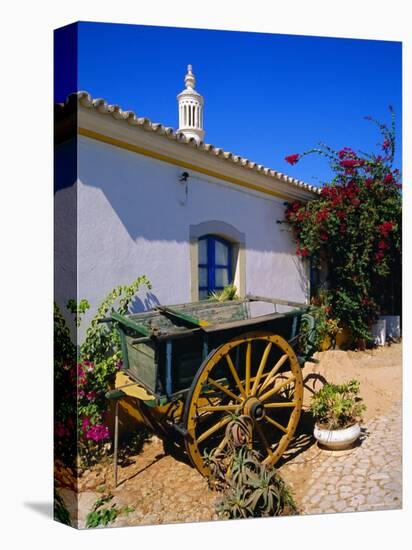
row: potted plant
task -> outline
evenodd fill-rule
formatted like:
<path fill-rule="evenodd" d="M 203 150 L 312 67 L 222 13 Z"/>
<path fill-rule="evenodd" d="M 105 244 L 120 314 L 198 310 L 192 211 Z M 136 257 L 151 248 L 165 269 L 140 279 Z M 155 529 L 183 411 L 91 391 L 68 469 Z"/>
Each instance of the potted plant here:
<path fill-rule="evenodd" d="M 320 444 L 330 449 L 339 450 L 347 448 L 357 440 L 361 432 L 360 425 L 363 413 L 366 408 L 359 394 L 360 383 L 356 380 L 352 380 L 348 382 L 340 385 L 328 383 L 312 396 L 310 408 L 315 420 L 314 436 Z"/>

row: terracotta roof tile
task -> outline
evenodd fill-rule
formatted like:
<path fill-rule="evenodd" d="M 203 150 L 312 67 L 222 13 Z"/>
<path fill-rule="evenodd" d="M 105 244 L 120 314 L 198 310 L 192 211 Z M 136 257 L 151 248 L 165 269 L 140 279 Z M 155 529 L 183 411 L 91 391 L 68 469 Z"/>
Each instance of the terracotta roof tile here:
<path fill-rule="evenodd" d="M 320 194 L 320 189 L 295 178 L 290 177 L 282 173 L 249 160 L 245 158 L 223 150 L 223 149 L 203 142 L 197 143 L 194 138 L 187 138 L 182 132 L 177 132 L 172 128 L 166 127 L 160 123 L 156 123 L 145 117 L 139 117 L 132 111 L 123 111 L 120 106 L 108 104 L 104 99 L 100 98 L 93 99 L 87 91 L 80 91 L 69 96 L 64 104 L 59 105 L 60 109 L 65 109 L 68 105 L 76 102 L 82 107 L 93 110 L 101 114 L 107 114 L 118 120 L 123 120 L 132 126 L 167 137 L 167 138 L 187 145 L 205 153 L 211 154 L 249 170 L 253 170 L 291 185 L 307 190 L 316 194 Z"/>

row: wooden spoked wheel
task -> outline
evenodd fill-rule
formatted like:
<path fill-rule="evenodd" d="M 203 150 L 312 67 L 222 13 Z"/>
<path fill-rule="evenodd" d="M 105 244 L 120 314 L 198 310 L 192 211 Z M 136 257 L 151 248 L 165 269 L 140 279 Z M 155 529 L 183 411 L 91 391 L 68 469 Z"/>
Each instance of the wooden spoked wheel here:
<path fill-rule="evenodd" d="M 251 427 L 247 445 L 258 452 L 262 462 L 266 464 L 275 464 L 285 451 L 296 429 L 302 408 L 303 386 L 301 370 L 294 351 L 283 337 L 265 332 L 254 332 L 241 335 L 224 344 L 206 358 L 199 370 L 194 380 L 186 402 L 185 415 L 185 422 L 188 432 L 186 440 L 186 449 L 193 464 L 201 474 L 206 476 L 211 473 L 203 458 L 214 451 L 224 451 L 228 444 L 227 429 L 229 423 L 237 417 L 245 417 Z"/>

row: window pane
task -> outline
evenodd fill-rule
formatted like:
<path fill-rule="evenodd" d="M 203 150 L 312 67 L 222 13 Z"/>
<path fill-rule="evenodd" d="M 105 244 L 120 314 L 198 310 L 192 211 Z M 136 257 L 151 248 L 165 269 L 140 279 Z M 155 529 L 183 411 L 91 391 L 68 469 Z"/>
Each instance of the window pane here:
<path fill-rule="evenodd" d="M 228 265 L 228 247 L 224 244 L 219 241 L 215 240 L 215 263 L 218 265 Z"/>
<path fill-rule="evenodd" d="M 199 290 L 199 300 L 207 299 L 208 297 L 208 291 L 206 290 Z"/>
<path fill-rule="evenodd" d="M 207 264 L 207 240 L 205 239 L 201 239 L 203 240 L 199 240 L 198 255 L 199 253 L 199 264 Z"/>
<path fill-rule="evenodd" d="M 229 284 L 228 273 L 228 269 L 224 268 L 216 268 L 215 271 L 215 287 L 223 287 Z"/>
<path fill-rule="evenodd" d="M 206 287 L 208 286 L 207 273 L 207 268 L 199 268 L 199 286 L 202 287 Z"/>

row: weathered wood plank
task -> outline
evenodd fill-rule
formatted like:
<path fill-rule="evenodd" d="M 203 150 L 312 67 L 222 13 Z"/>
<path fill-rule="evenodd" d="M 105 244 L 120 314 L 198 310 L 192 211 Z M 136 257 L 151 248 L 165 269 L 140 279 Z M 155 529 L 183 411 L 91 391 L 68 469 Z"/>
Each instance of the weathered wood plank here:
<path fill-rule="evenodd" d="M 282 305 L 283 305 L 300 308 L 305 308 L 309 307 L 309 304 L 305 304 L 303 303 L 286 300 L 275 298 L 269 298 L 261 296 L 253 295 L 249 294 L 245 297 L 250 301 L 259 301 Z"/>
<path fill-rule="evenodd" d="M 186 313 L 183 313 L 180 311 L 175 310 L 169 307 L 161 306 L 157 306 L 157 310 L 161 313 L 169 315 L 173 318 L 178 319 L 176 320 L 181 321 L 197 326 L 204 326 L 210 323 L 206 321 L 192 316 Z"/>
<path fill-rule="evenodd" d="M 274 314 L 264 315 L 251 319 L 247 319 L 231 322 L 221 323 L 204 327 L 203 326 L 203 330 L 208 333 L 242 327 L 246 328 L 250 326 L 260 324 L 277 319 L 285 317 L 285 313 L 272 313 Z"/>

